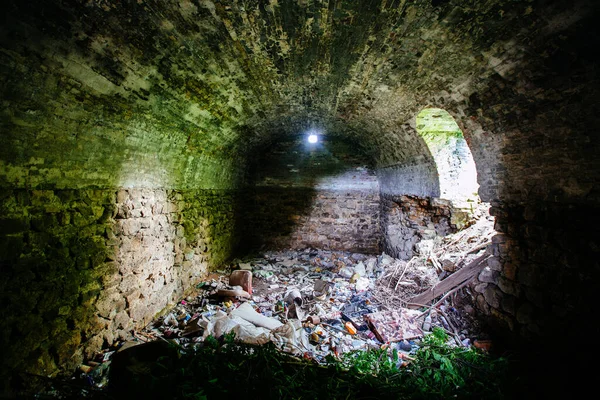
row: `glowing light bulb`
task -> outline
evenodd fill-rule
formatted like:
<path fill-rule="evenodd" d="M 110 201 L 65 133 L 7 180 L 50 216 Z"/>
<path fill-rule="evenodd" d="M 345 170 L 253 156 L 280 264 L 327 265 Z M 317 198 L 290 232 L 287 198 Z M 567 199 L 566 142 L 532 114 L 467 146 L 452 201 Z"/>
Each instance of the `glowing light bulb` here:
<path fill-rule="evenodd" d="M 317 143 L 318 139 L 318 136 L 314 134 L 312 134 L 308 136 L 308 142 L 311 143 Z"/>

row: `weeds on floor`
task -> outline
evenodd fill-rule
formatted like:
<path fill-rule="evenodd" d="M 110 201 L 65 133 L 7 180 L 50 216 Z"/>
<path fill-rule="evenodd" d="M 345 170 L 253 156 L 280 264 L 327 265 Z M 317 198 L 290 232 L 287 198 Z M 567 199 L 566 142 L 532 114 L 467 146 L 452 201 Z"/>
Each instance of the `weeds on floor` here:
<path fill-rule="evenodd" d="M 233 398 L 312 399 L 385 399 L 420 398 L 501 398 L 505 396 L 505 380 L 508 364 L 504 358 L 495 359 L 475 349 L 448 346 L 446 333 L 440 329 L 434 329 L 433 333 L 424 338 L 414 360 L 408 366 L 398 367 L 398 353 L 384 350 L 358 351 L 345 354 L 339 359 L 329 356 L 327 365 L 320 365 L 313 361 L 299 359 L 281 352 L 272 344 L 254 346 L 236 342 L 231 334 L 219 340 L 210 337 L 197 349 L 184 349 L 178 346 L 169 346 L 168 351 L 154 362 L 129 368 L 126 389 L 122 387 L 113 394 L 119 397 L 187 399 L 202 400 Z M 124 377 L 110 377 L 118 380 Z"/>

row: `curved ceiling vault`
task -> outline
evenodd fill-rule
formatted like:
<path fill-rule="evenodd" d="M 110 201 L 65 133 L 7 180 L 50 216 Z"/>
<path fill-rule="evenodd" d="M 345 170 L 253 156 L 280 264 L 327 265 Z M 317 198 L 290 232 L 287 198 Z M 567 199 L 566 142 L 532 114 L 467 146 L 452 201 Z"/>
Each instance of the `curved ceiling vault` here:
<path fill-rule="evenodd" d="M 495 114 L 477 103 L 490 88 L 518 85 L 522 72 L 541 64 L 547 38 L 554 37 L 580 21 L 587 14 L 585 3 L 573 12 L 545 2 L 493 0 L 431 2 L 426 0 L 336 1 L 218 1 L 202 0 L 113 2 L 104 0 L 76 1 L 11 1 L 0 31 L 3 111 L 3 139 L 1 179 L 3 185 L 37 187 L 127 186 L 198 187 L 235 187 L 244 157 L 279 138 L 315 126 L 332 136 L 341 135 L 356 141 L 382 171 L 398 166 L 432 162 L 430 154 L 415 130 L 414 117 L 425 106 L 441 106 L 457 117 L 477 161 L 500 162 L 488 154 L 498 149 L 488 146 L 481 127 Z M 488 173 L 479 166 L 482 184 L 486 186 Z"/>

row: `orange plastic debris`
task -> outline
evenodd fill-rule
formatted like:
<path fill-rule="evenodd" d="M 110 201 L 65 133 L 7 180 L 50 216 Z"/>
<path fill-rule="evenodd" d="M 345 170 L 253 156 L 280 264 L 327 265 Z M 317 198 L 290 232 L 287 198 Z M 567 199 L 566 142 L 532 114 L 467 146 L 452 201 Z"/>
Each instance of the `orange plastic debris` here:
<path fill-rule="evenodd" d="M 345 326 L 347 330 L 351 335 L 355 335 L 357 332 L 356 328 L 353 325 L 353 324 L 349 321 L 345 323 Z"/>

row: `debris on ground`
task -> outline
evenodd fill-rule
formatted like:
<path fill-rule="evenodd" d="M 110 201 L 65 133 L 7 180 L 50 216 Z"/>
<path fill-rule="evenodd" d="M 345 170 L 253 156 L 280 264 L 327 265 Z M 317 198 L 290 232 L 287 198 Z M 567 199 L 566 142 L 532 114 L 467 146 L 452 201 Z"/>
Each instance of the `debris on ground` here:
<path fill-rule="evenodd" d="M 383 343 L 396 342 L 404 340 L 411 340 L 419 338 L 423 336 L 423 331 L 419 328 L 419 324 L 416 320 L 421 312 L 407 309 L 402 309 L 398 311 L 379 312 L 365 315 L 369 327 L 379 341 Z"/>
<path fill-rule="evenodd" d="M 227 268 L 211 274 L 185 299 L 141 331 L 134 333 L 135 341 L 124 346 L 156 341 L 169 341 L 185 348 L 200 345 L 210 337 L 218 338 L 233 333 L 237 341 L 253 345 L 261 345 L 271 342 L 279 349 L 296 356 L 323 364 L 329 356 L 338 357 L 359 350 L 396 350 L 405 364 L 417 353 L 422 336 L 437 327 L 448 333 L 450 346 L 468 347 L 475 342 L 478 348 L 490 348 L 473 315 L 474 309 L 467 285 L 487 256 L 485 252 L 493 234 L 492 219 L 483 217 L 464 230 L 435 240 L 419 248 L 427 251 L 408 260 L 399 260 L 384 254 L 378 256 L 338 251 L 308 249 L 266 252 L 258 257 L 235 261 Z M 95 387 L 106 385 L 105 371 L 114 352 L 113 348 L 81 368 L 82 374 Z"/>
<path fill-rule="evenodd" d="M 426 315 L 434 320 L 434 325 L 445 329 L 458 342 L 459 336 L 461 344 L 470 343 L 468 336 L 474 337 L 480 334 L 478 323 L 474 316 L 473 298 L 468 285 L 471 281 L 485 266 L 488 258 L 487 249 L 495 232 L 493 228 L 493 218 L 482 211 L 480 217 L 475 219 L 471 225 L 456 233 L 430 240 L 430 244 L 419 248 L 426 249 L 426 253 L 418 254 L 407 261 L 394 259 L 384 254 L 381 262 L 387 265 L 384 275 L 378 280 L 374 296 L 379 303 L 391 310 L 405 308 L 428 308 Z"/>
<path fill-rule="evenodd" d="M 430 247 L 431 253 L 423 256 L 419 255 L 408 261 L 395 259 L 385 254 L 374 256 L 346 252 L 309 249 L 265 252 L 262 256 L 233 263 L 230 267 L 232 271 L 222 275 L 213 275 L 211 279 L 198 285 L 198 292 L 143 330 L 145 337 L 170 339 L 185 346 L 204 341 L 209 336 L 217 337 L 234 331 L 239 341 L 255 344 L 270 341 L 280 345 L 286 351 L 322 362 L 329 355 L 339 356 L 350 351 L 388 346 L 400 349 L 410 341 L 417 346 L 419 338 L 436 326 L 447 331 L 456 345 L 461 346 L 471 342 L 477 335 L 470 331 L 463 316 L 473 312 L 472 305 L 462 311 L 449 303 L 424 312 L 410 309 L 411 300 L 446 282 L 446 286 L 457 277 L 460 284 L 471 276 L 463 265 L 482 258 L 478 252 L 484 250 L 482 238 L 483 224 L 475 224 L 468 229 L 471 233 L 460 232 L 461 238 L 469 244 L 461 246 L 452 235 Z M 458 262 L 454 274 L 441 281 L 440 276 L 449 270 L 449 263 L 445 261 L 446 268 L 435 268 L 432 257 Z M 462 253 L 459 258 L 452 253 L 438 253 L 441 247 Z M 470 235 L 481 239 L 470 245 Z"/>

